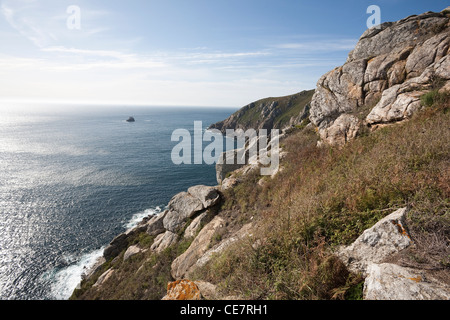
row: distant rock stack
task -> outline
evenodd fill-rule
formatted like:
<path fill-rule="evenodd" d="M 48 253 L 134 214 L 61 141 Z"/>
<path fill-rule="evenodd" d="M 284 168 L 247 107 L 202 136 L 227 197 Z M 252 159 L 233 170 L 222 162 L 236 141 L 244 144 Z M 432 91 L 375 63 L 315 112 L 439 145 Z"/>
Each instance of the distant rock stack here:
<path fill-rule="evenodd" d="M 136 122 L 135 121 L 134 117 L 130 116 L 126 121 L 130 123 L 132 122 Z"/>

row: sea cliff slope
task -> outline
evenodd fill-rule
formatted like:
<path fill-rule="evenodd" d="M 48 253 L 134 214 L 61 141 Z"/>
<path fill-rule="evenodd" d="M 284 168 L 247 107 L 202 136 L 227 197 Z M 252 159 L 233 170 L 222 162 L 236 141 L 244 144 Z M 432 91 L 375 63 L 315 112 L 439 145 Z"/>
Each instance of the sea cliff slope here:
<path fill-rule="evenodd" d="M 135 228 L 117 236 L 105 250 L 104 257 L 86 276 L 72 295 L 72 299 L 372 299 L 450 299 L 449 233 L 450 157 L 450 9 L 438 13 L 430 12 L 385 24 L 365 32 L 343 66 L 331 70 L 318 81 L 317 89 L 278 99 L 270 98 L 248 105 L 227 119 L 210 127 L 224 131 L 228 128 L 286 128 L 281 144 L 283 151 L 280 170 L 272 176 L 263 177 L 249 165 L 232 172 L 217 186 L 195 186 L 173 197 L 163 214 L 146 218 Z"/>

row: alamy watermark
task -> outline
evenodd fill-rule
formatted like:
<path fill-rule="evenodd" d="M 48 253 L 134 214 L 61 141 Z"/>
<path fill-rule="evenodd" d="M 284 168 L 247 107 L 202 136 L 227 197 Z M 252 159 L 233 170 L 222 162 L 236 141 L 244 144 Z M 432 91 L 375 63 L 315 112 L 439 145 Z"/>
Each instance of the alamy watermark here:
<path fill-rule="evenodd" d="M 381 28 L 381 10 L 379 6 L 375 5 L 370 5 L 367 9 L 366 13 L 371 15 L 367 20 L 367 27 L 368 29 L 373 28 L 377 28 L 377 29 Z"/>
<path fill-rule="evenodd" d="M 216 163 L 228 165 L 244 165 L 248 164 L 255 165 L 261 164 L 260 171 L 262 175 L 271 175 L 278 171 L 279 165 L 279 129 L 272 129 L 269 138 L 268 130 L 264 129 L 257 130 L 249 129 L 245 131 L 241 129 L 227 129 L 225 138 L 221 131 L 214 129 L 203 131 L 203 126 L 202 121 L 195 121 L 194 126 L 193 137 L 189 130 L 185 129 L 176 129 L 172 134 L 171 141 L 179 143 L 172 149 L 171 156 L 172 162 L 177 165 L 186 164 L 201 164 L 205 163 L 211 165 Z M 210 143 L 203 149 L 204 142 Z"/>
<path fill-rule="evenodd" d="M 69 16 L 66 21 L 66 25 L 69 30 L 80 30 L 81 28 L 81 9 L 80 7 L 75 5 L 70 5 L 72 6 L 67 7 L 66 12 Z"/>

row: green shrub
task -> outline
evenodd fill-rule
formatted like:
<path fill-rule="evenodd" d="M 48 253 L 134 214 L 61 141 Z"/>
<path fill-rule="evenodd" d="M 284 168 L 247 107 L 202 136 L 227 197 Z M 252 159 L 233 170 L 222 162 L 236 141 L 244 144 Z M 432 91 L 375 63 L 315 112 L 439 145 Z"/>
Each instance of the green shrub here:
<path fill-rule="evenodd" d="M 431 91 L 421 96 L 421 104 L 426 107 L 430 107 L 433 105 L 434 105 L 437 95 L 438 94 L 437 91 Z"/>
<path fill-rule="evenodd" d="M 421 96 L 421 104 L 426 107 L 430 107 L 434 105 L 440 105 L 447 104 L 450 100 L 450 93 L 446 91 L 441 91 L 441 89 L 444 85 L 446 82 L 446 80 L 438 77 L 434 77 L 431 84 L 432 90 L 429 92 Z"/>

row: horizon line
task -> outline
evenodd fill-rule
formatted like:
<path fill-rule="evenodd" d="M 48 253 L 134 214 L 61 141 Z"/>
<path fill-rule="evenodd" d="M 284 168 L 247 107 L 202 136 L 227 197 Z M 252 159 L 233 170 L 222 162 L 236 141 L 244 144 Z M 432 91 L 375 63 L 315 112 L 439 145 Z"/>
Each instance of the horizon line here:
<path fill-rule="evenodd" d="M 183 107 L 190 108 L 188 107 L 197 108 L 227 108 L 234 109 L 243 107 L 241 106 L 211 105 L 201 104 L 198 105 L 194 104 L 187 104 L 183 105 L 179 104 L 161 103 L 127 102 L 129 103 L 120 102 L 98 101 L 81 101 L 59 100 L 21 99 L 0 99 L 0 104 L 10 103 L 11 104 L 16 104 L 25 106 L 30 104 L 43 105 L 58 105 L 58 104 L 70 106 L 74 106 L 78 105 L 83 106 L 91 106 L 114 107 L 159 107 L 178 108 Z"/>

